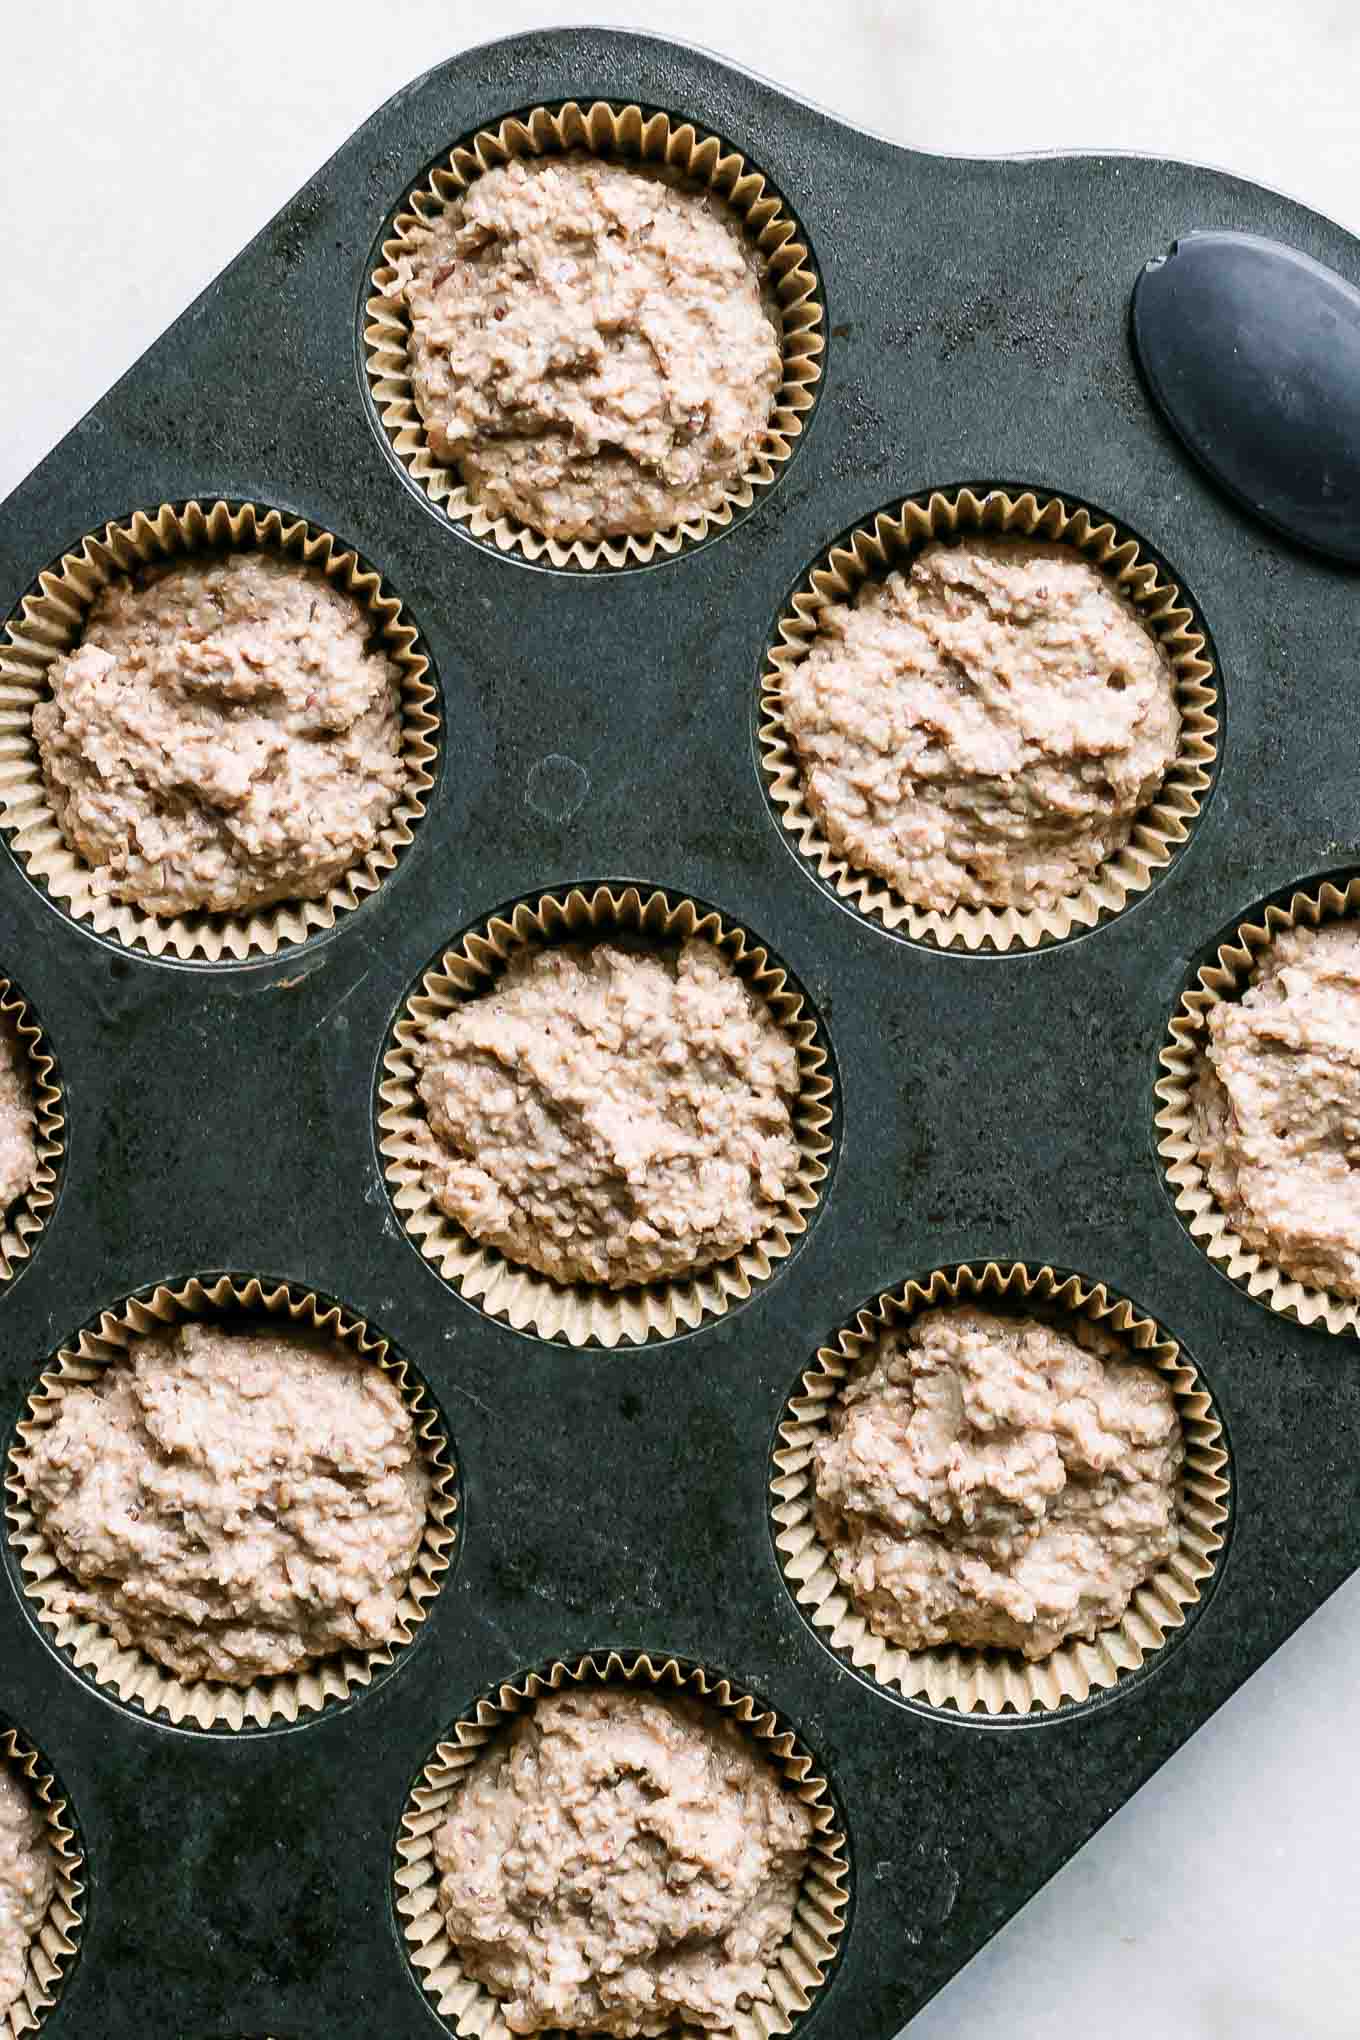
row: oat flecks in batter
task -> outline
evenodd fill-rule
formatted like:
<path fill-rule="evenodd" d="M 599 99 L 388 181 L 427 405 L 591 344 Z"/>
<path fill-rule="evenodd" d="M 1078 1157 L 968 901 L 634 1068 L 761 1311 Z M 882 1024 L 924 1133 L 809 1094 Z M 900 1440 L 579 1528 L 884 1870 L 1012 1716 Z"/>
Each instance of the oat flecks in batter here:
<path fill-rule="evenodd" d="M 520 952 L 494 986 L 426 1027 L 417 1048 L 426 1182 L 437 1205 L 477 1240 L 559 1281 L 623 1286 L 667 1279 L 730 1257 L 769 1231 L 795 1178 L 799 1160 L 790 1107 L 800 1082 L 796 1048 L 769 1011 L 710 942 L 693 938 L 674 955 L 629 952 L 608 943 Z"/>
<path fill-rule="evenodd" d="M 1050 906 L 1073 893 L 1128 841 L 1136 818 L 1154 797 L 1176 752 L 1180 721 L 1171 666 L 1155 637 L 1094 566 L 1070 546 L 1027 539 L 983 536 L 927 545 L 906 569 L 865 583 L 852 603 L 837 603 L 823 612 L 818 636 L 783 684 L 784 719 L 800 761 L 806 801 L 834 850 L 855 868 L 886 879 L 904 899 L 924 909 Z"/>
<path fill-rule="evenodd" d="M 1282 930 L 1265 953 L 1256 980 L 1239 999 L 1214 1004 L 1207 1010 L 1207 1039 L 1196 1077 L 1193 1119 L 1198 1154 L 1209 1188 L 1229 1222 L 1245 1243 L 1294 1278 L 1345 1298 L 1360 1298 L 1360 924 L 1348 921 Z"/>
<path fill-rule="evenodd" d="M 18 2000 L 25 1984 L 30 1950 L 56 1889 L 55 1862 L 45 1823 L 27 1780 L 13 1762 L 0 1755 L 0 2019 Z"/>
<path fill-rule="evenodd" d="M 578 154 L 490 168 L 447 208 L 410 262 L 407 286 L 413 393 L 435 456 L 459 468 L 470 497 L 487 510 L 561 541 L 664 532 L 718 507 L 756 461 L 783 374 L 780 332 L 762 261 L 730 208 L 709 192 L 684 188 L 668 175 Z"/>
<path fill-rule="evenodd" d="M 1089 1638 L 1121 1619 L 1134 1590 L 1178 1549 L 1177 1493 L 1184 1441 L 1170 1386 L 1155 1368 L 1120 1359 L 1114 1340 L 1092 1352 L 1052 1325 L 955 1305 L 930 1311 L 880 1341 L 867 1372 L 853 1380 L 813 1452 L 817 1530 L 852 1601 L 876 1633 L 911 1650 L 946 1644 L 1011 1647 L 1039 1660 L 1070 1638 Z"/>
<path fill-rule="evenodd" d="M 339 1650 L 372 1651 L 393 1637 L 398 1605 L 419 1550 L 427 1515 L 429 1483 L 409 1414 L 395 1385 L 376 1363 L 295 1331 L 238 1331 L 194 1322 L 139 1338 L 91 1384 L 70 1389 L 55 1420 L 37 1433 L 23 1472 L 28 1498 L 62 1571 L 52 1608 L 101 1623 L 124 1645 L 142 1648 L 180 1678 L 244 1685 L 266 1675 L 292 1672 Z"/>
<path fill-rule="evenodd" d="M 264 552 L 243 551 L 186 560 L 112 581 L 96 597 L 79 644 L 50 668 L 51 698 L 35 708 L 33 722 L 47 787 L 63 836 L 94 870 L 98 888 L 155 914 L 172 915 L 201 909 L 234 913 L 285 900 L 321 897 L 372 848 L 390 817 L 403 782 L 400 680 L 395 662 L 373 642 L 373 619 L 357 599 L 315 571 Z"/>
<path fill-rule="evenodd" d="M 36 1117 L 30 1060 L 12 1025 L 0 1018 L 0 1219 L 33 1183 L 37 1168 Z"/>
<path fill-rule="evenodd" d="M 631 1690 L 571 1690 L 544 1698 L 472 1767 L 433 1838 L 441 1913 L 466 1970 L 497 1996 L 512 2034 L 552 2031 L 617 2036 L 622 2040 L 689 2029 L 729 2032 L 737 2010 L 770 2001 L 769 1969 L 790 1932 L 813 1829 L 812 1816 L 733 1723 L 693 1702 Z"/>

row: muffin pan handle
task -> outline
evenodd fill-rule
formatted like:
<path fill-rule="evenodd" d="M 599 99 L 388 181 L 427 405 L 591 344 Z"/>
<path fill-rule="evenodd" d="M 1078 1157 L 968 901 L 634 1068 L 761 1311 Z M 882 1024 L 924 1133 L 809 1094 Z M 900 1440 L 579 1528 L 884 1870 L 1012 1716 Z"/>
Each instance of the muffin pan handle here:
<path fill-rule="evenodd" d="M 1280 242 L 1245 231 L 1193 231 L 1147 263 L 1133 289 L 1132 320 L 1135 348 L 1152 395 L 1186 448 L 1240 505 L 1300 544 L 1352 565 L 1360 565 L 1360 289 L 1327 266 Z"/>

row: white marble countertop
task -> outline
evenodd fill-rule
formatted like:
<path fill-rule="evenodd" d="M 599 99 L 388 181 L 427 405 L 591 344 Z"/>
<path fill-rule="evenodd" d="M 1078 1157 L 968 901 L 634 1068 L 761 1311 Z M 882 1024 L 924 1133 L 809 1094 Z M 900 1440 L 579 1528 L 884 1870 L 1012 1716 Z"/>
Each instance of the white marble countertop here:
<path fill-rule="evenodd" d="M 1284 189 L 1360 230 L 1360 11 L 1347 0 L 1144 1 L 1138 8 L 1006 8 L 991 0 L 784 0 L 650 0 L 573 7 L 473 0 L 440 8 L 421 0 L 331 0 L 324 10 L 245 0 L 221 7 L 143 0 L 98 9 L 86 0 L 50 0 L 7 12 L 0 139 L 4 292 L 0 300 L 6 395 L 0 420 L 1 499 L 376 105 L 411 77 L 460 47 L 543 23 L 582 19 L 646 27 L 702 44 L 774 77 L 847 118 L 919 147 L 982 153 L 1079 146 L 1141 149 L 1213 162 Z M 986 2029 L 1020 2040 L 1097 2031 L 1104 2040 L 1350 2040 L 1360 2029 L 1360 1767 L 1354 1759 L 1353 1694 L 1360 1684 L 1360 1581 L 1330 1602 L 910 2027 L 910 2040 L 947 2040 Z"/>

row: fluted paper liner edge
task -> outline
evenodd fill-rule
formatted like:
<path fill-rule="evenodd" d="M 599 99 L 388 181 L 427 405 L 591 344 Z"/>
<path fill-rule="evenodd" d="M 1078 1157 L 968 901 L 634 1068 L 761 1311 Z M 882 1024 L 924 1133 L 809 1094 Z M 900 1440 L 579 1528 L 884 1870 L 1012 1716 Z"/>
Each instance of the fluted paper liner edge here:
<path fill-rule="evenodd" d="M 380 575 L 325 529 L 260 505 L 217 500 L 205 508 L 195 500 L 109 522 L 38 576 L 38 592 L 24 597 L 0 639 L 0 823 L 22 868 L 70 916 L 132 949 L 212 962 L 270 955 L 328 929 L 381 883 L 410 844 L 432 788 L 439 728 L 436 692 L 414 628 Z M 314 568 L 352 595 L 370 612 L 401 678 L 403 789 L 375 843 L 323 896 L 233 913 L 206 912 L 159 917 L 102 889 L 97 870 L 66 842 L 47 792 L 32 723 L 33 709 L 46 697 L 51 663 L 79 643 L 89 609 L 103 584 L 142 565 L 159 564 L 221 548 L 264 550 Z"/>
<path fill-rule="evenodd" d="M 732 1719 L 777 1765 L 787 1783 L 813 1814 L 815 1825 L 792 1931 L 768 1975 L 774 2000 L 737 2014 L 731 2040 L 767 2040 L 790 2031 L 823 1986 L 845 1926 L 849 1870 L 847 1837 L 839 1828 L 828 1785 L 793 1731 L 780 1726 L 777 1716 L 722 1676 L 703 1667 L 685 1668 L 677 1659 L 609 1652 L 588 1654 L 499 1686 L 438 1745 L 406 1804 L 397 1841 L 396 1906 L 409 1958 L 423 1988 L 458 2034 L 484 2040 L 512 2040 L 495 1996 L 465 1974 L 439 1913 L 432 1839 L 460 1779 L 510 1720 L 543 1697 L 573 1683 L 593 1686 L 643 1683 L 696 1698 Z"/>
<path fill-rule="evenodd" d="M 530 560 L 545 558 L 556 568 L 642 565 L 700 541 L 752 504 L 757 489 L 771 485 L 792 453 L 815 401 L 824 345 L 822 302 L 811 256 L 785 203 L 739 153 L 690 123 L 673 122 L 664 112 L 644 113 L 640 106 L 569 101 L 556 107 L 542 106 L 479 131 L 408 192 L 372 277 L 364 331 L 365 365 L 375 408 L 395 453 L 413 479 L 450 518 L 505 552 L 517 549 Z M 470 497 L 455 471 L 435 461 L 413 394 L 408 357 L 409 323 L 403 299 L 411 262 L 432 221 L 484 171 L 514 159 L 576 150 L 669 166 L 720 195 L 741 218 L 751 241 L 764 258 L 780 313 L 784 373 L 757 461 L 719 506 L 666 532 L 562 543 L 506 517 L 493 517 Z"/>
<path fill-rule="evenodd" d="M 1167 1332 L 1103 1286 L 1045 1268 L 988 1262 L 978 1270 L 966 1264 L 882 1293 L 817 1352 L 780 1424 L 770 1491 L 774 1537 L 785 1579 L 796 1602 L 833 1650 L 884 1687 L 964 1714 L 1051 1711 L 1113 1688 L 1181 1627 L 1219 1565 L 1228 1520 L 1229 1464 L 1222 1426 L 1196 1371 Z M 1177 1500 L 1181 1539 L 1178 1551 L 1136 1590 L 1122 1619 L 1090 1641 L 1072 1640 L 1033 1664 L 1017 1652 L 945 1646 L 910 1651 L 875 1634 L 840 1581 L 815 1528 L 811 1446 L 827 1425 L 846 1381 L 861 1370 L 884 1332 L 902 1327 L 923 1310 L 961 1301 L 1032 1309 L 1080 1339 L 1083 1324 L 1114 1335 L 1140 1363 L 1153 1365 L 1171 1384 L 1187 1452 Z"/>
<path fill-rule="evenodd" d="M 55 1889 L 27 1956 L 24 1979 L 18 1997 L 0 2017 L 0 2036 L 14 2040 L 37 2029 L 59 1996 L 83 1926 L 82 1907 L 84 1862 L 73 1830 L 66 1820 L 67 1803 L 35 1747 L 18 1730 L 0 1728 L 0 1764 L 11 1763 L 25 1780 L 43 1817 L 55 1873 Z"/>
<path fill-rule="evenodd" d="M 1156 1083 L 1158 1154 L 1177 1209 L 1192 1236 L 1212 1262 L 1257 1301 L 1307 1327 L 1360 1337 L 1360 1302 L 1340 1297 L 1296 1278 L 1247 1245 L 1215 1201 L 1200 1163 L 1192 1122 L 1192 1101 L 1197 1069 L 1206 1036 L 1206 1014 L 1213 1005 L 1241 996 L 1253 979 L 1265 951 L 1282 930 L 1296 926 L 1317 928 L 1332 920 L 1360 916 L 1360 877 L 1338 884 L 1330 880 L 1293 893 L 1286 906 L 1270 904 L 1247 915 L 1182 996 L 1158 1059 L 1163 1074 Z"/>
<path fill-rule="evenodd" d="M 64 1153 L 64 1100 L 54 1061 L 41 1027 L 32 1017 L 26 1000 L 10 980 L 0 975 L 0 1023 L 7 1026 L 23 1057 L 19 1065 L 29 1079 L 34 1112 L 35 1170 L 30 1182 L 0 1219 L 0 1283 L 10 1280 L 23 1262 L 31 1256 L 54 1203 L 58 1173 Z"/>
<path fill-rule="evenodd" d="M 397 1213 L 416 1246 L 448 1282 L 490 1315 L 551 1340 L 608 1347 L 669 1338 L 744 1301 L 792 1250 L 820 1201 L 830 1164 L 833 1083 L 814 1020 L 784 971 L 742 926 L 686 898 L 628 885 L 617 890 L 603 886 L 546 893 L 491 917 L 445 952 L 404 1003 L 384 1055 L 378 1127 L 385 1177 Z M 480 1244 L 438 1209 L 424 1181 L 419 1134 L 425 1123 L 417 1089 L 414 1050 L 426 1023 L 490 987 L 514 951 L 564 939 L 606 940 L 617 931 L 674 943 L 695 936 L 713 943 L 765 1005 L 796 1046 L 801 1083 L 791 1113 L 800 1162 L 773 1227 L 739 1253 L 688 1276 L 617 1291 L 586 1283 L 565 1285 Z"/>
<path fill-rule="evenodd" d="M 457 1479 L 447 1438 L 424 1388 L 363 1319 L 297 1285 L 221 1276 L 130 1297 L 58 1352 L 29 1396 L 6 1471 L 6 1522 L 26 1593 L 53 1645 L 86 1675 L 153 1717 L 166 1716 L 172 1724 L 227 1731 L 294 1722 L 364 1688 L 412 1642 L 448 1572 L 456 1539 Z M 39 1432 L 56 1419 L 64 1397 L 96 1380 L 133 1338 L 209 1314 L 227 1323 L 237 1313 L 250 1318 L 277 1316 L 381 1367 L 393 1381 L 413 1422 L 416 1441 L 431 1485 L 428 1513 L 420 1547 L 398 1605 L 396 1627 L 382 1644 L 367 1652 L 347 1649 L 292 1674 L 278 1674 L 242 1688 L 205 1679 L 184 1683 L 146 1651 L 120 1644 L 102 1624 L 56 1607 L 66 1577 L 27 1498 L 23 1474 L 28 1449 Z"/>
<path fill-rule="evenodd" d="M 1135 539 L 1097 511 L 1050 496 L 964 489 L 906 501 L 864 523 L 812 570 L 779 620 L 761 683 L 759 748 L 767 789 L 781 824 L 822 879 L 864 916 L 943 948 L 1033 949 L 1109 919 L 1145 890 L 1191 833 L 1209 790 L 1218 744 L 1218 691 L 1205 633 L 1176 583 L 1166 580 Z M 887 573 L 928 541 L 982 532 L 1066 543 L 1098 567 L 1157 638 L 1171 666 L 1181 721 L 1178 748 L 1154 801 L 1136 817 L 1128 843 L 1097 869 L 1077 891 L 1048 907 L 1029 909 L 960 906 L 948 911 L 915 906 L 875 873 L 856 868 L 834 849 L 805 799 L 799 754 L 783 720 L 782 691 L 789 674 L 812 646 L 827 608 L 850 601 L 865 581 Z"/>

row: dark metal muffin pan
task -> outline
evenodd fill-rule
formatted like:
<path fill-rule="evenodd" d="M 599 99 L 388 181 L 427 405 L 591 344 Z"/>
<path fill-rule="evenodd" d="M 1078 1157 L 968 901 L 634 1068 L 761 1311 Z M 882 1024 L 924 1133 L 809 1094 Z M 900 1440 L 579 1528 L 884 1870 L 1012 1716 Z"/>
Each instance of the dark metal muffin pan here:
<path fill-rule="evenodd" d="M 20 1600 L 12 1552 L 0 1588 L 0 1715 L 30 1736 L 69 1789 L 88 1858 L 87 1922 L 77 1964 L 45 2029 L 57 2040 L 163 2040 L 246 2031 L 413 2040 L 441 2030 L 399 1946 L 392 1902 L 392 1842 L 409 1785 L 440 1734 L 485 1686 L 552 1658 L 615 1646 L 703 1660 L 781 1711 L 824 1764 L 849 1829 L 853 1894 L 841 1961 L 801 2030 L 818 2039 L 886 2040 L 1360 1562 L 1360 1353 L 1262 1310 L 1212 1268 L 1172 1211 L 1152 1149 L 1156 1053 L 1191 960 L 1212 933 L 1288 882 L 1357 858 L 1353 723 L 1357 579 L 1241 518 L 1166 430 L 1139 382 L 1127 338 L 1128 295 L 1145 260 L 1188 229 L 1241 228 L 1281 240 L 1360 280 L 1360 245 L 1331 223 L 1251 184 L 1185 165 L 1124 157 L 944 159 L 890 147 L 704 56 L 631 34 L 560 30 L 468 52 L 409 87 L 376 114 L 7 502 L 0 537 L 0 612 L 8 614 L 47 564 L 111 516 L 191 496 L 253 498 L 328 526 L 384 571 L 422 630 L 443 692 L 444 753 L 427 820 L 394 874 L 330 934 L 263 964 L 207 968 L 155 962 L 74 926 L 0 853 L 0 959 L 47 1029 L 66 1091 L 70 1136 L 60 1198 L 32 1259 L 0 1297 L 0 1422 L 5 1442 L 46 1356 L 101 1308 L 152 1282 L 220 1268 L 288 1277 L 373 1318 L 415 1365 L 443 1411 L 465 1483 L 459 1563 L 413 1645 L 373 1689 L 290 1730 L 233 1735 L 180 1732 L 111 1701 L 58 1658 Z M 1040 954 L 945 954 L 891 940 L 822 891 L 765 804 L 751 709 L 780 604 L 832 538 L 907 493 L 981 477 L 1103 505 L 1167 559 L 1211 631 L 1225 704 L 1219 781 L 1189 845 L 1155 889 L 1105 926 Z M 434 158 L 465 133 L 536 102 L 595 96 L 666 108 L 728 136 L 785 193 L 808 232 L 825 288 L 829 343 L 818 411 L 787 470 L 728 531 L 647 570 L 562 574 L 499 555 L 449 524 L 391 460 L 364 387 L 358 330 L 381 222 Z M 835 1179 L 808 1242 L 741 1310 L 676 1342 L 604 1354 L 524 1337 L 462 1303 L 421 1260 L 391 1213 L 374 1143 L 375 1079 L 392 1016 L 422 967 L 451 936 L 510 898 L 600 876 L 656 884 L 712 902 L 768 942 L 811 993 L 836 1051 L 843 1131 Z M 1182 1638 L 1106 1699 L 1055 1718 L 985 1724 L 899 1702 L 838 1663 L 796 1611 L 772 1553 L 766 1492 L 774 1423 L 803 1365 L 858 1304 L 932 1266 L 993 1256 L 1072 1268 L 1127 1295 L 1186 1344 L 1214 1393 L 1234 1448 L 1235 1527 L 1216 1593 Z"/>

